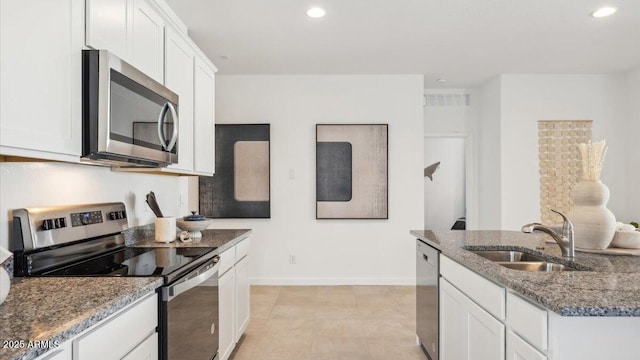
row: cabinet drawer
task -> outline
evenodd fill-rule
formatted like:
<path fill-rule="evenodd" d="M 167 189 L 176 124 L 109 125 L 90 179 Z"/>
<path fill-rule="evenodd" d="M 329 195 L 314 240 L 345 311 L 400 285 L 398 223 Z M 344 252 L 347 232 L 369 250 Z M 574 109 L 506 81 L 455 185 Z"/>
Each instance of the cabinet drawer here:
<path fill-rule="evenodd" d="M 219 272 L 218 270 L 219 277 L 226 273 L 230 269 L 232 268 L 235 263 L 236 253 L 236 246 L 233 246 L 220 254 L 220 262 L 219 260 L 220 265 Z"/>
<path fill-rule="evenodd" d="M 536 347 L 542 350 L 548 349 L 547 331 L 548 327 L 547 314 L 546 310 L 540 308 L 532 304 L 513 293 L 509 292 L 507 295 L 507 325 L 516 333 L 528 341 Z"/>
<path fill-rule="evenodd" d="M 236 247 L 236 263 L 240 261 L 243 258 L 248 255 L 250 244 L 250 240 L 251 239 L 247 238 L 238 243 L 235 247 Z"/>
<path fill-rule="evenodd" d="M 445 278 L 453 285 L 464 293 L 492 315 L 501 320 L 505 320 L 505 289 L 497 285 L 454 261 L 445 256 L 440 255 L 440 273 Z"/>
<path fill-rule="evenodd" d="M 133 350 L 121 360 L 151 360 L 158 359 L 158 333 L 153 333 Z"/>
<path fill-rule="evenodd" d="M 128 353 L 145 340 L 148 336 L 154 332 L 157 325 L 157 296 L 155 295 L 140 302 L 125 310 L 113 319 L 82 336 L 74 341 L 74 358 L 79 359 L 95 359 L 108 360 L 112 359 L 117 360 L 121 359 Z"/>
<path fill-rule="evenodd" d="M 38 360 L 72 360 L 71 341 L 67 341 L 59 345 L 59 347 L 49 351 L 35 359 Z"/>
<path fill-rule="evenodd" d="M 543 354 L 541 353 L 513 332 L 509 330 L 507 333 L 507 341 L 506 339 L 507 347 L 507 360 L 545 360 L 548 358 Z"/>

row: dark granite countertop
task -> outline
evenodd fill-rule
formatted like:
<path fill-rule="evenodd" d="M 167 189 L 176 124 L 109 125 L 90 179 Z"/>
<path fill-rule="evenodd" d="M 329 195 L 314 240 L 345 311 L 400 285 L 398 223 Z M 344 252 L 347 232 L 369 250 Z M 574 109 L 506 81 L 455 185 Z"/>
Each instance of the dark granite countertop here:
<path fill-rule="evenodd" d="M 556 243 L 550 243 L 546 241 L 549 237 L 545 234 L 526 234 L 514 231 L 438 231 L 412 230 L 411 234 L 440 250 L 445 255 L 487 278 L 562 316 L 640 316 L 640 256 L 618 256 L 576 252 L 576 256 L 572 261 L 564 260 Z M 577 268 L 584 271 L 549 272 L 530 272 L 508 269 L 466 250 L 468 249 L 489 250 L 498 248 L 540 253 L 548 259 Z"/>
<path fill-rule="evenodd" d="M 158 277 L 48 277 L 44 278 L 14 278 L 8 297 L 4 303 L 0 305 L 0 360 L 31 360 L 46 352 L 48 349 L 26 348 L 2 348 L 2 340 L 18 341 L 22 340 L 27 344 L 31 341 L 57 341 L 61 343 L 71 338 L 114 313 L 148 294 L 152 293 L 162 285 L 162 278 Z M 125 233 L 126 245 L 132 247 L 217 247 L 216 251 L 220 253 L 249 236 L 252 230 L 204 230 L 202 239 L 196 242 L 184 243 L 177 241 L 167 244 L 155 242 L 153 226 L 143 226 L 129 229 Z"/>
<path fill-rule="evenodd" d="M 57 341 L 61 343 L 71 338 L 137 300 L 155 291 L 162 283 L 162 279 L 157 277 L 142 278 L 136 277 L 60 277 L 48 278 L 14 278 L 8 297 L 0 308 L 0 359 L 20 360 L 33 359 L 49 350 L 27 347 L 29 341 Z M 4 341 L 24 341 L 25 348 L 7 348 L 3 346 Z"/>
<path fill-rule="evenodd" d="M 169 243 L 155 242 L 155 235 L 153 227 L 138 229 L 133 236 L 129 236 L 125 238 L 127 242 L 127 246 L 134 247 L 217 247 L 216 251 L 220 253 L 233 246 L 250 235 L 253 230 L 245 229 L 211 229 L 203 230 L 201 239 L 197 241 L 187 242 L 182 242 L 178 240 Z"/>

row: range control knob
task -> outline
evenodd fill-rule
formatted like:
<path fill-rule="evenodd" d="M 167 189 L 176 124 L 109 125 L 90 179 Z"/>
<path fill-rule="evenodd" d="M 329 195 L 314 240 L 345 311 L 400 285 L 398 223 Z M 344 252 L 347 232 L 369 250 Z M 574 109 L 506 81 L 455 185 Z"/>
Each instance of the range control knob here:
<path fill-rule="evenodd" d="M 117 212 L 114 211 L 109 213 L 109 219 L 112 220 L 116 220 L 118 219 L 118 215 Z"/>
<path fill-rule="evenodd" d="M 67 227 L 66 220 L 66 218 L 64 217 L 60 218 L 58 220 L 61 228 Z"/>
<path fill-rule="evenodd" d="M 83 213 L 81 217 L 81 222 L 83 225 L 87 225 L 90 224 L 90 214 L 88 213 Z"/>

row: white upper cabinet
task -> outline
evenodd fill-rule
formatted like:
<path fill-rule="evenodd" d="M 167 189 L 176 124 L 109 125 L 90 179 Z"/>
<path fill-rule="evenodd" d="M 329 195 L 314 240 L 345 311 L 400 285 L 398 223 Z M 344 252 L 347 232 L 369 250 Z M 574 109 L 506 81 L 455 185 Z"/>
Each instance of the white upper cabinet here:
<path fill-rule="evenodd" d="M 0 8 L 0 154 L 66 161 L 78 161 L 81 150 L 81 52 L 84 41 L 84 0 L 43 0 L 26 2 L 22 0 L 1 0 Z"/>
<path fill-rule="evenodd" d="M 215 136 L 214 132 L 215 118 L 215 73 L 216 69 L 200 57 L 196 57 L 195 61 L 194 78 L 194 86 L 195 90 L 194 99 L 194 171 L 199 174 L 212 176 L 215 171 Z"/>
<path fill-rule="evenodd" d="M 146 0 L 133 0 L 133 19 L 131 37 L 132 48 L 131 53 L 132 65 L 140 70 L 160 83 L 164 83 L 163 79 L 164 69 L 164 39 L 165 25 L 162 18 L 149 4 Z"/>
<path fill-rule="evenodd" d="M 164 64 L 164 36 L 165 24 L 162 18 L 149 3 L 147 0 L 87 0 L 86 23 L 86 45 L 92 48 L 102 50 L 108 50 L 125 61 L 129 63 L 157 81 L 163 84 Z"/>
<path fill-rule="evenodd" d="M 178 106 L 179 119 L 178 164 L 172 165 L 169 168 L 191 171 L 193 170 L 194 148 L 193 144 L 194 128 L 193 100 L 194 86 L 194 50 L 186 40 L 175 30 L 168 28 L 166 34 L 165 71 L 165 85 L 179 96 L 179 108 Z"/>
<path fill-rule="evenodd" d="M 178 164 L 162 169 L 141 168 L 119 169 L 119 171 L 166 173 L 184 175 L 213 175 L 214 169 L 215 67 L 188 37 L 186 27 L 163 0 L 1 0 L 0 6 L 0 155 L 74 162 L 79 162 L 82 150 L 82 50 L 89 48 L 109 51 L 179 95 L 179 113 Z"/>
<path fill-rule="evenodd" d="M 131 31 L 133 18 L 132 14 L 133 4 L 130 0 L 86 0 L 86 45 L 95 49 L 107 49 L 112 53 L 126 61 L 130 59 L 131 45 Z"/>

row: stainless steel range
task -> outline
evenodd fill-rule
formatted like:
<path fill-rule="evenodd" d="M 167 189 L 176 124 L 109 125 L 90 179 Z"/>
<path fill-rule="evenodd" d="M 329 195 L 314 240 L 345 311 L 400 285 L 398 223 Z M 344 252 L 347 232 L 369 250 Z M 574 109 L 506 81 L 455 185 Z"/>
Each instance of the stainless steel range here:
<path fill-rule="evenodd" d="M 218 351 L 218 257 L 214 248 L 197 247 L 163 248 L 138 248 L 125 246 L 124 231 L 128 228 L 126 207 L 122 202 L 40 208 L 17 209 L 13 211 L 13 232 L 10 246 L 14 254 L 14 276 L 144 276 L 163 277 L 164 285 L 158 289 L 159 307 L 159 353 L 161 359 L 210 360 L 216 358 Z"/>

